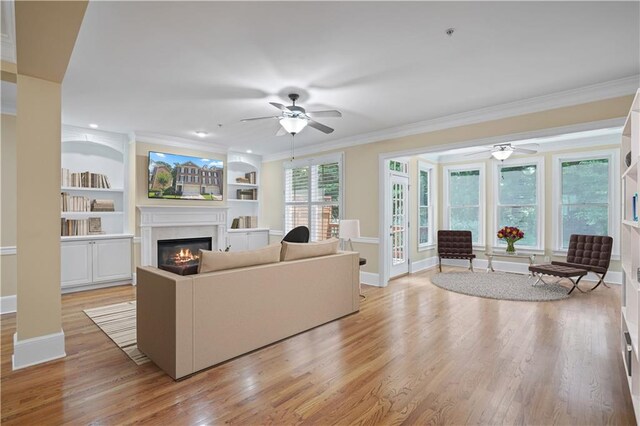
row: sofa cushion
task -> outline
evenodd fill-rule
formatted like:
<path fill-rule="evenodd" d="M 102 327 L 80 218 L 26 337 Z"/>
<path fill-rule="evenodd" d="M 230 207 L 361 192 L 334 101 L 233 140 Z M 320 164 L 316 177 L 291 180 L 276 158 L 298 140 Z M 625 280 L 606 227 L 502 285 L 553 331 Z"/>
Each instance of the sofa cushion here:
<path fill-rule="evenodd" d="M 274 244 L 255 250 L 236 252 L 227 252 L 200 250 L 200 261 L 198 269 L 198 273 L 203 273 L 252 266 L 272 263 L 276 263 L 280 261 L 280 244 Z"/>
<path fill-rule="evenodd" d="M 335 254 L 338 252 L 339 239 L 335 238 L 331 238 L 329 239 L 317 242 L 305 243 L 294 243 L 283 241 L 280 256 L 280 261 L 288 261 Z"/>

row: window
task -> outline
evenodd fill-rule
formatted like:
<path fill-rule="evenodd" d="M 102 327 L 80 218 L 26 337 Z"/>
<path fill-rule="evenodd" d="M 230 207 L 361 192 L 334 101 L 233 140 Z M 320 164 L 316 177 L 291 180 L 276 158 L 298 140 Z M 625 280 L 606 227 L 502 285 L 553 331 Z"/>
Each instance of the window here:
<path fill-rule="evenodd" d="M 334 155 L 317 159 L 303 160 L 285 164 L 285 207 L 284 230 L 285 234 L 296 226 L 309 226 L 311 241 L 317 241 L 339 236 L 339 221 L 341 217 L 342 193 L 342 155 Z"/>
<path fill-rule="evenodd" d="M 518 242 L 518 246 L 535 249 L 543 249 L 544 245 L 543 237 L 544 233 L 543 218 L 544 218 L 543 195 L 544 185 L 542 180 L 544 176 L 543 161 L 539 158 L 527 158 L 518 160 L 508 160 L 502 163 L 495 162 L 494 186 L 496 195 L 495 224 L 494 234 L 504 226 L 516 226 L 524 232 L 525 237 Z M 505 242 L 494 237 L 494 246 L 506 246 Z"/>
<path fill-rule="evenodd" d="M 567 250 L 571 234 L 609 235 L 614 237 L 614 253 L 618 254 L 619 240 L 618 224 L 619 206 L 612 200 L 619 199 L 618 171 L 619 163 L 617 158 L 618 154 L 616 150 L 560 156 L 554 156 L 554 182 L 559 183 L 555 186 L 554 199 L 554 211 L 558 218 L 553 231 L 556 236 L 555 249 L 561 251 Z"/>
<path fill-rule="evenodd" d="M 433 234 L 434 215 L 433 210 L 434 188 L 437 188 L 434 181 L 435 175 L 432 166 L 427 163 L 422 162 L 418 162 L 418 247 L 425 247 L 434 243 Z"/>
<path fill-rule="evenodd" d="M 458 230 L 471 230 L 474 245 L 484 245 L 484 209 L 485 201 L 484 164 L 444 167 L 444 175 L 446 180 L 444 196 L 447 211 L 444 216 L 445 229 Z"/>

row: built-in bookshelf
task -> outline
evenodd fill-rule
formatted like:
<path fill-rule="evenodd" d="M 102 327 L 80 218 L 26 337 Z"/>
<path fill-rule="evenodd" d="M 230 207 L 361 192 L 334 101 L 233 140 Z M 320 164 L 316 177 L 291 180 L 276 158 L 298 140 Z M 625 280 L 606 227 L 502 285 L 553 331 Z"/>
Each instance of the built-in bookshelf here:
<path fill-rule="evenodd" d="M 132 275 L 131 252 L 133 235 L 126 233 L 128 221 L 127 209 L 128 187 L 128 140 L 127 135 L 63 125 L 61 156 L 61 192 L 60 196 L 61 242 L 61 284 L 63 292 L 73 291 L 118 284 L 130 283 Z"/>
<path fill-rule="evenodd" d="M 638 90 L 623 129 L 621 145 L 621 168 L 622 172 L 621 193 L 622 210 L 621 227 L 621 260 L 623 272 L 622 306 L 621 311 L 622 333 L 621 341 L 622 353 L 627 373 L 628 382 L 636 418 L 640 416 L 640 348 L 639 335 L 640 313 L 640 230 L 638 196 L 640 192 L 639 166 L 640 162 L 640 90 Z"/>
<path fill-rule="evenodd" d="M 228 228 L 232 228 L 234 224 L 243 228 L 256 228 L 258 224 L 259 209 L 260 173 L 261 157 L 256 155 L 230 152 L 227 157 L 227 187 L 228 195 L 227 199 L 229 207 L 228 222 Z"/>
<path fill-rule="evenodd" d="M 63 240 L 72 237 L 100 235 L 119 235 L 124 234 L 127 222 L 126 208 L 127 162 L 126 150 L 128 145 L 126 135 L 69 126 L 63 126 L 61 166 L 61 192 L 60 196 L 61 226 L 61 236 Z"/>

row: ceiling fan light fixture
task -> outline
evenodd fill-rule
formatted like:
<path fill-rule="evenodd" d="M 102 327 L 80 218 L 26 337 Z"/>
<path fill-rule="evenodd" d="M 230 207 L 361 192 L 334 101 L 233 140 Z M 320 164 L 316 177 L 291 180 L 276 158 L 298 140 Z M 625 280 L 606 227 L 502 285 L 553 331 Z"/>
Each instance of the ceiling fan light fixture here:
<path fill-rule="evenodd" d="M 284 117 L 279 120 L 281 125 L 289 134 L 296 134 L 303 130 L 307 126 L 308 122 L 305 118 L 297 117 Z"/>
<path fill-rule="evenodd" d="M 503 161 L 507 159 L 511 156 L 513 152 L 513 148 L 505 146 L 491 152 L 491 155 L 497 160 Z"/>

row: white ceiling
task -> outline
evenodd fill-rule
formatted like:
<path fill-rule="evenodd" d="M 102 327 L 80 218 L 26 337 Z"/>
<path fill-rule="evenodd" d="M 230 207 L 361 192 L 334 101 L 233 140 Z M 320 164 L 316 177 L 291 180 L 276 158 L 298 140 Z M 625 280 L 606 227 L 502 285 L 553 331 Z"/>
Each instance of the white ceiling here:
<path fill-rule="evenodd" d="M 125 132 L 151 133 L 196 140 L 195 130 L 209 131 L 206 142 L 267 155 L 288 150 L 290 137 L 275 137 L 278 121 L 241 123 L 239 119 L 278 113 L 268 101 L 285 102 L 287 93 L 294 90 L 301 94 L 300 104 L 308 109 L 340 109 L 344 117 L 317 120 L 336 129 L 330 136 L 308 128 L 295 137 L 297 147 L 308 147 L 417 122 L 638 75 L 640 71 L 640 23 L 638 2 L 407 2 L 93 2 L 89 4 L 63 85 L 63 123 L 82 126 L 97 122 L 101 129 Z M 453 38 L 444 35 L 448 27 L 457 28 Z"/>

